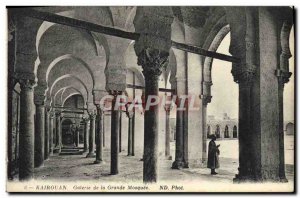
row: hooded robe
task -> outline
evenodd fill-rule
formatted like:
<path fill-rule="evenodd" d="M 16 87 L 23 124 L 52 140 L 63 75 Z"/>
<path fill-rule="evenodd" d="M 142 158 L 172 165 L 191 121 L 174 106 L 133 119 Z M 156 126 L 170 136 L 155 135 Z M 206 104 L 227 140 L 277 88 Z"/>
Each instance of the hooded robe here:
<path fill-rule="evenodd" d="M 207 168 L 214 169 L 219 168 L 220 164 L 219 166 L 219 154 L 220 152 L 217 146 L 216 147 L 216 143 L 212 140 L 209 142 L 208 155 Z"/>

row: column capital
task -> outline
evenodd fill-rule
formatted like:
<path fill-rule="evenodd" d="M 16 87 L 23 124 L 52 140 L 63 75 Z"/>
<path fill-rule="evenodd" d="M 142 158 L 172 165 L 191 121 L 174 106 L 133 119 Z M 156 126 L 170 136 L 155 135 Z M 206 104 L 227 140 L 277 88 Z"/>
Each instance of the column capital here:
<path fill-rule="evenodd" d="M 36 85 L 35 75 L 31 73 L 21 72 L 23 73 L 19 72 L 16 72 L 18 73 L 15 73 L 14 77 L 19 83 L 21 87 L 21 89 L 29 90 L 33 90 L 33 89 Z"/>
<path fill-rule="evenodd" d="M 59 111 L 55 111 L 55 116 L 57 117 L 59 117 L 63 114 Z"/>
<path fill-rule="evenodd" d="M 292 74 L 293 73 L 285 71 L 278 69 L 276 71 L 275 69 L 275 74 L 278 78 L 278 79 L 282 86 L 284 86 L 285 83 L 289 82 L 289 79 Z"/>
<path fill-rule="evenodd" d="M 252 64 L 239 64 L 233 63 L 233 67 L 232 72 L 234 79 L 234 81 L 242 86 L 243 86 L 247 87 L 252 85 L 255 76 L 256 70 L 256 65 Z"/>
<path fill-rule="evenodd" d="M 145 78 L 145 80 L 150 78 L 150 80 L 155 80 L 157 81 L 162 72 L 164 66 L 165 67 L 167 65 L 168 61 L 169 52 L 164 51 L 156 49 L 152 49 L 148 48 L 147 49 L 143 49 L 138 55 L 138 65 L 141 65 L 143 69 L 143 73 L 145 77 L 147 76 L 148 78 Z"/>
<path fill-rule="evenodd" d="M 89 116 L 90 120 L 95 120 L 96 116 L 96 114 L 94 113 L 90 113 Z"/>
<path fill-rule="evenodd" d="M 43 95 L 36 95 L 35 93 L 34 97 L 34 101 L 35 105 L 39 105 L 44 106 L 45 104 L 45 96 Z"/>
<path fill-rule="evenodd" d="M 51 111 L 49 111 L 49 115 L 50 119 L 54 119 L 55 115 L 55 112 Z"/>
<path fill-rule="evenodd" d="M 115 97 L 119 95 L 122 95 L 123 91 L 110 90 L 109 93 L 111 95 Z"/>
<path fill-rule="evenodd" d="M 107 91 L 103 90 L 101 90 L 93 89 L 92 93 L 93 97 L 93 100 L 95 105 L 100 105 L 100 102 L 103 97 L 108 94 Z"/>
<path fill-rule="evenodd" d="M 164 105 L 164 108 L 166 112 L 170 112 L 173 108 L 173 105 L 171 104 L 167 104 L 169 105 Z"/>
<path fill-rule="evenodd" d="M 208 95 L 200 95 L 200 97 L 202 100 L 202 104 L 205 105 L 206 105 L 211 102 L 212 96 Z"/>
<path fill-rule="evenodd" d="M 127 111 L 126 109 L 126 116 L 131 119 L 133 117 L 134 113 L 133 111 Z"/>

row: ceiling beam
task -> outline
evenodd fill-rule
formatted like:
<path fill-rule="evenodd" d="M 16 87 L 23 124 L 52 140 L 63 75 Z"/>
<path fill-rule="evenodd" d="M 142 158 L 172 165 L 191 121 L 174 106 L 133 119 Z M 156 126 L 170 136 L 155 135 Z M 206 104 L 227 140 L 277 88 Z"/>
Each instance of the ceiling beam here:
<path fill-rule="evenodd" d="M 139 33 L 131 32 L 124 31 L 119 29 L 104 26 L 81 20 L 63 16 L 47 12 L 39 11 L 34 9 L 28 8 L 14 8 L 16 14 L 30 17 L 50 22 L 69 26 L 84 29 L 91 31 L 100 33 L 132 40 L 138 40 L 139 36 Z M 211 51 L 209 51 L 199 47 L 173 41 L 171 41 L 172 47 L 181 50 L 205 56 L 222 60 L 230 62 L 237 62 L 241 61 L 236 57 L 231 56 Z"/>

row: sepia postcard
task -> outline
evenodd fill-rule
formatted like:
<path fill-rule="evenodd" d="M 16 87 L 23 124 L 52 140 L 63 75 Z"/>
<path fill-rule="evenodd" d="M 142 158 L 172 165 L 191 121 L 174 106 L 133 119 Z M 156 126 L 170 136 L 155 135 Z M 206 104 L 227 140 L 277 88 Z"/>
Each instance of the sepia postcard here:
<path fill-rule="evenodd" d="M 6 159 L 7 171 L 6 192 L 109 193 L 233 193 L 237 192 L 258 193 L 295 193 L 295 187 L 295 90 L 295 15 L 294 6 L 253 6 L 249 7 L 221 6 L 71 6 L 21 7 L 7 6 L 7 110 L 8 122 Z"/>

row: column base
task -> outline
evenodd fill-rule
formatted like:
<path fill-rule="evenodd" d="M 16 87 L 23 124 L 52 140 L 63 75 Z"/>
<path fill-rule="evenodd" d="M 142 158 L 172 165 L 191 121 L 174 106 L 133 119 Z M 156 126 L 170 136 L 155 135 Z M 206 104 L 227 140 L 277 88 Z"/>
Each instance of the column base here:
<path fill-rule="evenodd" d="M 96 154 L 94 153 L 88 153 L 86 156 L 86 158 L 92 158 L 96 157 Z"/>
<path fill-rule="evenodd" d="M 61 151 L 61 147 L 56 147 L 55 149 L 54 147 L 53 153 L 60 153 Z"/>
<path fill-rule="evenodd" d="M 258 180 L 253 178 L 253 176 L 244 176 L 237 174 L 236 175 L 234 179 L 233 177 L 233 183 L 238 183 L 253 182 L 257 182 Z"/>
<path fill-rule="evenodd" d="M 44 166 L 44 163 L 42 163 L 38 165 L 34 165 L 34 168 L 40 168 Z"/>
<path fill-rule="evenodd" d="M 106 163 L 102 160 L 96 160 L 95 159 L 94 164 L 104 164 Z"/>
<path fill-rule="evenodd" d="M 90 150 L 87 149 L 82 151 L 84 152 L 82 153 L 86 153 Z"/>
<path fill-rule="evenodd" d="M 187 162 L 183 162 L 183 168 L 189 168 L 189 163 Z"/>
<path fill-rule="evenodd" d="M 282 183 L 288 183 L 288 181 L 286 177 L 282 177 L 284 178 L 281 178 L 278 180 Z"/>
<path fill-rule="evenodd" d="M 170 156 L 165 156 L 165 159 L 168 160 L 172 160 L 172 156 L 168 155 Z"/>
<path fill-rule="evenodd" d="M 180 169 L 184 168 L 184 163 L 182 161 L 176 160 L 172 163 L 172 167 L 170 168 L 175 169 Z"/>

